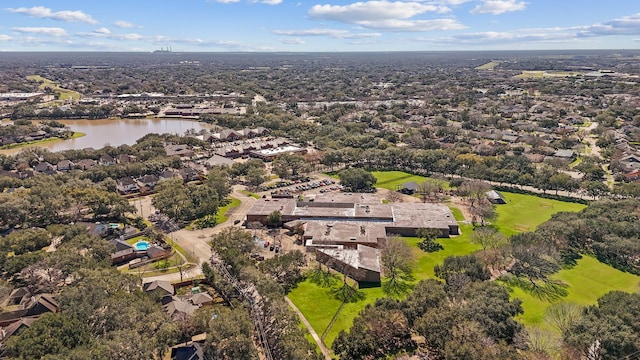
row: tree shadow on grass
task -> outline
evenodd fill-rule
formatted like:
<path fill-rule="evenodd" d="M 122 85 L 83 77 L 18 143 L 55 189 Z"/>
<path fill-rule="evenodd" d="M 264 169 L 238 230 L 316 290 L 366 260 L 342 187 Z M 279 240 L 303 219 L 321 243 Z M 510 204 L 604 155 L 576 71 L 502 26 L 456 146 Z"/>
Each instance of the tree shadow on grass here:
<path fill-rule="evenodd" d="M 353 287 L 346 283 L 343 283 L 343 285 L 337 288 L 333 288 L 329 290 L 329 294 L 336 299 L 345 303 L 355 303 L 363 300 L 366 298 L 366 294 L 358 289 Z"/>
<path fill-rule="evenodd" d="M 548 279 L 541 281 L 532 281 L 519 277 L 512 277 L 507 281 L 510 285 L 518 287 L 532 296 L 542 301 L 553 302 L 557 301 L 568 295 L 568 285 L 558 280 L 552 280 Z"/>

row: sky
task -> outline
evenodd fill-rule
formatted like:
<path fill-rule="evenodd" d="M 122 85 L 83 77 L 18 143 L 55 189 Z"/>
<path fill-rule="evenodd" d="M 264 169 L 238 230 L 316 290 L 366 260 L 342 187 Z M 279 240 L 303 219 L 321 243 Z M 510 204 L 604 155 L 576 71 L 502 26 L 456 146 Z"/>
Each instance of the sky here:
<path fill-rule="evenodd" d="M 169 47 L 175 52 L 258 52 L 281 51 L 303 52 L 322 51 L 430 51 L 475 50 L 614 49 L 640 49 L 640 0 L 381 0 L 358 1 L 348 0 L 69 0 L 61 1 L 1 0 L 0 5 L 0 51 L 137 51 L 146 52 Z"/>

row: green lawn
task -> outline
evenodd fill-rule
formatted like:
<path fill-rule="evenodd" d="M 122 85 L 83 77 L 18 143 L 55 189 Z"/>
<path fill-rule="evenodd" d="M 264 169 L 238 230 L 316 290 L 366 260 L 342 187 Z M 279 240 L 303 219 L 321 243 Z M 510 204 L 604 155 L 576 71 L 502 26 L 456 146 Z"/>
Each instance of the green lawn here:
<path fill-rule="evenodd" d="M 568 295 L 560 300 L 583 305 L 595 304 L 597 299 L 610 291 L 617 290 L 628 292 L 637 292 L 640 288 L 640 277 L 632 274 L 623 272 L 601 262 L 590 256 L 585 256 L 578 261 L 576 266 L 568 269 L 564 269 L 551 276 L 552 279 L 560 280 L 568 285 Z M 519 317 L 525 325 L 532 326 L 546 327 L 544 321 L 545 311 L 552 303 L 537 298 L 515 286 L 512 290 L 512 296 L 523 300 L 524 314 Z"/>
<path fill-rule="evenodd" d="M 449 190 L 449 186 L 448 182 L 430 178 L 411 174 L 405 172 L 397 171 L 374 171 L 370 173 L 377 179 L 376 187 L 383 188 L 394 191 L 396 187 L 408 182 L 415 182 L 419 184 L 426 181 L 431 181 L 438 182 L 442 185 L 445 190 Z"/>
<path fill-rule="evenodd" d="M 144 241 L 151 242 L 151 240 L 148 236 L 144 235 L 140 235 L 129 239 L 125 241 L 127 243 L 131 245 L 133 245 L 139 241 Z"/>
<path fill-rule="evenodd" d="M 59 93 L 59 100 L 77 100 L 81 98 L 81 94 L 75 91 L 67 89 L 61 87 L 56 83 L 50 80 L 38 75 L 31 75 L 26 77 L 28 80 L 38 82 L 39 84 L 39 89 L 43 90 L 48 87 L 51 88 L 54 93 Z"/>
<path fill-rule="evenodd" d="M 492 70 L 497 66 L 501 63 L 500 62 L 492 61 L 482 65 L 475 68 L 477 70 Z"/>
<path fill-rule="evenodd" d="M 224 206 L 219 208 L 216 217 L 216 223 L 219 224 L 226 222 L 228 219 L 227 212 L 231 209 L 237 207 L 241 204 L 241 200 L 231 197 L 230 198 L 231 201 L 228 204 Z"/>
<path fill-rule="evenodd" d="M 258 199 L 262 198 L 261 197 L 260 195 L 253 193 L 247 190 L 240 190 L 241 193 L 248 196 Z"/>
<path fill-rule="evenodd" d="M 296 305 L 304 315 L 319 336 L 321 337 L 336 312 L 340 306 L 341 302 L 333 297 L 329 292 L 330 288 L 322 288 L 308 280 L 297 285 L 299 286 L 287 295 Z M 329 349 L 341 330 L 348 330 L 351 326 L 355 317 L 366 305 L 374 303 L 376 299 L 384 297 L 381 287 L 372 287 L 359 290 L 364 294 L 365 298 L 355 303 L 345 304 L 331 329 L 327 334 L 324 342 Z M 336 285 L 342 284 L 340 280 Z"/>
<path fill-rule="evenodd" d="M 550 219 L 553 214 L 560 212 L 576 212 L 582 210 L 586 205 L 542 198 L 532 195 L 501 192 L 508 204 L 497 205 L 496 209 L 498 216 L 496 223 L 497 228 L 506 235 L 510 235 L 522 232 L 533 231 L 537 226 Z"/>

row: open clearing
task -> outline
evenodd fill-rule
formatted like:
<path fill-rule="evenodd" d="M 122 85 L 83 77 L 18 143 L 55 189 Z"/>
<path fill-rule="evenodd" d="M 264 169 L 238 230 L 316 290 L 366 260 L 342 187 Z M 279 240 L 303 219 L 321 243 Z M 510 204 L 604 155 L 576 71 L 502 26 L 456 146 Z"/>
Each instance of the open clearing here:
<path fill-rule="evenodd" d="M 492 61 L 482 65 L 475 68 L 477 70 L 492 70 L 500 64 L 500 62 L 496 61 Z"/>
<path fill-rule="evenodd" d="M 586 205 L 542 198 L 531 195 L 505 192 L 501 192 L 507 203 L 495 206 L 498 217 L 496 223 L 497 228 L 505 235 L 512 235 L 520 232 L 529 231 L 533 231 L 539 225 L 550 219 L 553 214 L 560 212 L 576 212 L 582 210 Z"/>
<path fill-rule="evenodd" d="M 26 77 L 28 80 L 37 82 L 40 84 L 39 87 L 40 90 L 44 90 L 48 87 L 51 88 L 54 93 L 59 93 L 59 100 L 69 100 L 71 99 L 76 100 L 80 99 L 81 95 L 77 92 L 72 90 L 62 88 L 56 83 L 39 75 L 31 75 Z"/>
<path fill-rule="evenodd" d="M 559 280 L 567 284 L 569 292 L 567 296 L 559 300 L 583 305 L 595 304 L 597 299 L 608 292 L 615 290 L 627 292 L 634 292 L 640 290 L 640 277 L 632 274 L 623 272 L 601 262 L 590 256 L 585 256 L 577 261 L 577 265 L 567 269 L 562 270 L 550 277 L 555 280 Z M 552 303 L 533 296 L 515 286 L 512 290 L 512 296 L 522 300 L 525 313 L 518 318 L 527 326 L 534 326 L 547 327 L 544 321 L 546 310 Z"/>
<path fill-rule="evenodd" d="M 427 181 L 431 181 L 439 183 L 443 186 L 443 189 L 448 190 L 449 186 L 448 182 L 431 178 L 426 177 L 407 173 L 399 171 L 374 171 L 370 173 L 377 179 L 376 187 L 387 189 L 393 191 L 395 191 L 397 187 L 405 183 L 410 182 L 415 182 L 419 184 Z"/>

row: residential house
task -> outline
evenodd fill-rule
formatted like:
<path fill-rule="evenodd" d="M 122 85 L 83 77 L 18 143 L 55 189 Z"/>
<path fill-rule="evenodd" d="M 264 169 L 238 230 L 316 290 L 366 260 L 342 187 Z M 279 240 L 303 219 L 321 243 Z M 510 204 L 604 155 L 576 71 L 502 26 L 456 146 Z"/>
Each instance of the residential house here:
<path fill-rule="evenodd" d="M 141 185 L 141 187 L 143 187 L 149 190 L 153 190 L 159 181 L 160 180 L 158 176 L 152 174 L 150 175 L 145 175 L 138 179 L 138 180 Z"/>
<path fill-rule="evenodd" d="M 202 345 L 196 342 L 190 343 L 192 344 L 179 345 L 171 348 L 171 352 L 170 356 L 172 360 L 204 360 L 205 358 L 204 351 Z"/>
<path fill-rule="evenodd" d="M 556 151 L 553 156 L 558 158 L 570 160 L 574 160 L 576 156 L 575 152 L 573 150 L 567 149 L 560 149 Z"/>
<path fill-rule="evenodd" d="M 136 157 L 132 155 L 124 154 L 118 154 L 115 159 L 116 163 L 121 164 L 127 163 L 136 162 Z"/>
<path fill-rule="evenodd" d="M 128 194 L 130 193 L 139 191 L 139 187 L 136 181 L 135 181 L 131 176 L 118 179 L 116 181 L 118 191 L 122 194 Z"/>
<path fill-rule="evenodd" d="M 89 170 L 94 167 L 98 165 L 98 164 L 95 160 L 91 159 L 83 159 L 76 162 L 76 167 L 82 170 Z"/>
<path fill-rule="evenodd" d="M 75 164 L 69 160 L 66 160 L 66 159 L 57 163 L 56 167 L 58 171 L 68 171 L 72 170 L 75 166 Z"/>
<path fill-rule="evenodd" d="M 143 290 L 146 292 L 157 292 L 162 297 L 166 295 L 173 296 L 175 292 L 173 285 L 169 281 L 163 280 L 154 280 L 154 281 L 143 284 Z"/>
<path fill-rule="evenodd" d="M 160 182 L 172 179 L 179 176 L 177 173 L 169 169 L 164 169 L 158 176 L 159 180 L 157 181 Z"/>
<path fill-rule="evenodd" d="M 114 158 L 107 154 L 100 156 L 99 161 L 98 159 L 98 164 L 104 166 L 114 165 L 116 162 Z"/>
<path fill-rule="evenodd" d="M 235 141 L 241 139 L 244 135 L 232 129 L 225 129 L 219 133 L 219 137 L 221 141 Z"/>
<path fill-rule="evenodd" d="M 232 166 L 234 163 L 234 161 L 228 158 L 215 154 L 213 156 L 208 159 L 203 161 L 204 165 L 209 168 L 211 168 L 217 166 Z"/>
<path fill-rule="evenodd" d="M 199 179 L 199 175 L 200 175 L 198 171 L 190 167 L 186 167 L 184 168 L 183 168 L 178 171 L 178 175 L 182 178 L 184 182 L 189 182 L 194 181 Z"/>
<path fill-rule="evenodd" d="M 167 145 L 164 147 L 167 156 L 178 156 L 182 158 L 188 158 L 193 157 L 194 153 L 190 146 L 182 144 L 170 144 L 172 145 Z"/>
<path fill-rule="evenodd" d="M 4 327 L 23 318 L 30 317 L 37 317 L 45 313 L 50 312 L 55 313 L 59 311 L 60 306 L 51 294 L 40 294 L 38 295 L 29 297 L 21 304 L 21 308 L 17 310 L 0 313 L 0 327 Z"/>
<path fill-rule="evenodd" d="M 0 346 L 2 346 L 8 338 L 14 335 L 18 335 L 25 329 L 29 328 L 37 319 L 37 317 L 24 317 L 3 327 L 0 327 Z"/>
<path fill-rule="evenodd" d="M 40 162 L 33 167 L 35 171 L 41 173 L 48 174 L 48 175 L 56 173 L 56 171 L 53 165 L 47 162 Z"/>

